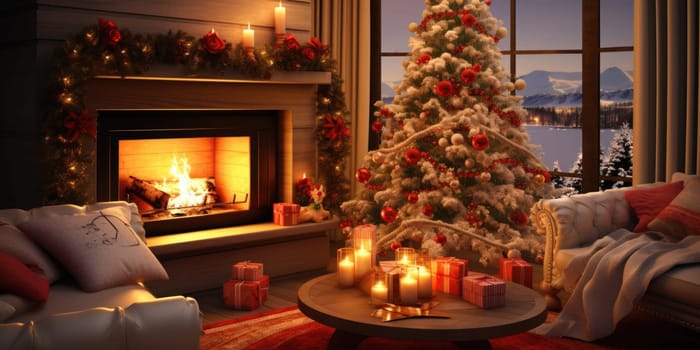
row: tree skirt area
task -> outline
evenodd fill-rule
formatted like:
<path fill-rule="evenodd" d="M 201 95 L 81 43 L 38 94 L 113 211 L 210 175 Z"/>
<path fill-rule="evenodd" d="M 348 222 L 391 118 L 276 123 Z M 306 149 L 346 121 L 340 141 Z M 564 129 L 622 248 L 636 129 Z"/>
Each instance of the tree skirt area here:
<path fill-rule="evenodd" d="M 298 310 L 297 306 L 293 306 L 222 322 L 206 325 L 201 341 L 200 350 L 227 349 L 264 350 L 273 349 L 295 349 L 316 350 L 326 349 L 329 340 L 333 333 L 334 329 L 311 320 Z M 593 343 L 564 338 L 550 338 L 527 332 L 489 340 L 493 350 L 530 349 L 594 350 L 609 349 L 629 349 L 694 348 L 700 344 L 700 334 L 653 319 L 636 316 L 623 321 L 615 335 Z M 371 337 L 364 340 L 357 349 L 363 350 L 376 349 L 386 350 L 399 349 L 433 349 L 440 350 L 457 349 L 451 342 L 413 342 L 391 339 Z M 549 313 L 548 321 L 556 317 L 556 313 Z"/>

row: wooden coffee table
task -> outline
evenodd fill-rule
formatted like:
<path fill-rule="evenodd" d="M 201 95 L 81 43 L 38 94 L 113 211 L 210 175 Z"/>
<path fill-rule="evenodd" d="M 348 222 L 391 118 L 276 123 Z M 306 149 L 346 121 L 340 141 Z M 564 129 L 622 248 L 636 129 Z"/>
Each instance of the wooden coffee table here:
<path fill-rule="evenodd" d="M 298 289 L 298 308 L 309 318 L 336 329 L 328 344 L 328 349 L 355 349 L 366 337 L 381 337 L 415 341 L 451 341 L 460 348 L 481 349 L 490 349 L 489 338 L 501 337 L 527 331 L 543 323 L 546 318 L 546 304 L 542 295 L 531 289 L 518 284 L 506 281 L 506 298 L 505 305 L 490 309 L 481 309 L 463 300 L 459 297 L 439 292 L 433 300 L 440 303 L 433 310 L 449 313 L 450 318 L 412 318 L 389 322 L 385 322 L 371 315 L 375 309 L 370 303 L 370 297 L 358 288 L 339 288 L 335 272 L 309 280 Z"/>

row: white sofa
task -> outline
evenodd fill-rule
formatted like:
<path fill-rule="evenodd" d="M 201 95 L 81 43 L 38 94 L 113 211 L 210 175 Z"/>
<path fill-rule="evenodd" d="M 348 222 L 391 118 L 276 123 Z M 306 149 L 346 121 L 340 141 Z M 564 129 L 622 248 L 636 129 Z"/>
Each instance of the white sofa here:
<path fill-rule="evenodd" d="M 21 296 L 0 290 L 0 349 L 173 349 L 198 350 L 201 333 L 201 317 L 196 299 L 182 296 L 156 297 L 148 291 L 143 282 L 152 279 L 165 279 L 168 275 L 146 246 L 143 225 L 135 205 L 124 202 L 103 202 L 84 206 L 65 205 L 41 207 L 29 210 L 9 209 L 0 210 L 0 254 L 4 250 L 16 255 L 24 263 L 38 269 L 50 285 L 47 299 L 42 302 L 28 300 Z M 68 232 L 69 224 L 91 219 L 88 224 L 78 226 L 80 233 Z M 66 254 L 77 248 L 85 250 L 85 255 L 77 259 Z M 37 236 L 45 231 L 57 231 L 52 241 Z M 83 245 L 62 244 L 88 238 Z M 127 220 L 103 220 L 129 216 Z M 19 233 L 32 237 L 29 241 Z M 121 249 L 130 252 L 121 255 Z M 34 248 L 26 242 L 36 243 Z M 102 224 L 109 228 L 107 233 Z"/>
<path fill-rule="evenodd" d="M 574 257 L 578 256 L 595 241 L 620 228 L 632 230 L 637 222 L 637 217 L 624 195 L 625 191 L 662 185 L 657 183 L 575 195 L 568 197 L 538 201 L 532 208 L 533 224 L 539 233 L 546 235 L 546 244 L 543 265 L 543 277 L 541 288 L 545 292 L 549 308 L 555 310 L 562 308 L 559 293 L 563 291 L 571 292 L 572 287 L 565 287 L 565 269 Z M 675 267 L 651 281 L 643 297 L 637 305 L 637 308 L 700 332 L 700 264 L 687 264 Z M 671 182 L 690 179 L 694 176 L 677 173 L 672 176 Z"/>

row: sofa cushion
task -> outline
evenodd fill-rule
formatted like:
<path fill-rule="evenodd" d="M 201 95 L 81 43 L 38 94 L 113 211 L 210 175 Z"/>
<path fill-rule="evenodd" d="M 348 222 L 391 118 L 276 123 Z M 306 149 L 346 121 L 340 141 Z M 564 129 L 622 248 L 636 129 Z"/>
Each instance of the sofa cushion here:
<path fill-rule="evenodd" d="M 40 320 L 49 316 L 64 313 L 99 307 L 106 307 L 110 308 L 119 306 L 125 308 L 137 302 L 150 301 L 157 298 L 141 285 L 137 284 L 128 284 L 121 286 L 110 288 L 95 292 L 87 293 L 74 283 L 62 280 L 51 286 L 48 300 L 44 303 L 38 304 L 31 308 L 22 312 L 18 312 L 6 322 L 27 322 Z"/>
<path fill-rule="evenodd" d="M 60 276 L 60 270 L 52 259 L 40 248 L 20 230 L 15 226 L 6 222 L 0 221 L 0 252 L 12 255 L 19 259 L 23 264 L 35 267 L 37 272 L 50 283 L 55 282 Z"/>
<path fill-rule="evenodd" d="M 18 225 L 29 237 L 46 250 L 65 267 L 85 291 L 97 291 L 120 285 L 150 280 L 166 280 L 168 276 L 164 268 L 146 245 L 131 227 L 129 223 L 130 213 L 127 207 L 112 207 L 93 212 L 75 215 L 60 215 L 41 218 L 34 218 Z"/>
<path fill-rule="evenodd" d="M 29 300 L 42 302 L 47 299 L 49 292 L 49 285 L 47 281 L 39 275 L 34 272 L 21 261 L 12 255 L 0 252 L 0 291 L 16 294 Z"/>
<path fill-rule="evenodd" d="M 667 184 L 645 188 L 637 188 L 626 191 L 624 193 L 629 205 L 634 211 L 638 219 L 638 221 L 633 230 L 635 232 L 641 232 L 648 231 L 648 224 L 682 191 L 684 186 L 682 181 L 677 181 Z"/>
<path fill-rule="evenodd" d="M 658 231 L 670 237 L 674 240 L 681 239 L 687 235 L 700 235 L 700 178 L 695 178 L 687 181 L 682 191 L 649 223 L 648 227 L 653 230 Z"/>

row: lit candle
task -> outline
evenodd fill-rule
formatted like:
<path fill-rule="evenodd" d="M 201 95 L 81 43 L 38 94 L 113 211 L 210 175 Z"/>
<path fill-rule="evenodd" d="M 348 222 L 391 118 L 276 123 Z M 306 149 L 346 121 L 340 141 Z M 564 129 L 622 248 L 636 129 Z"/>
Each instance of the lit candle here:
<path fill-rule="evenodd" d="M 416 304 L 418 298 L 417 281 L 411 273 L 407 273 L 406 275 L 401 278 L 399 290 L 400 294 L 401 303 L 407 305 Z"/>
<path fill-rule="evenodd" d="M 279 5 L 279 6 L 275 8 L 274 12 L 275 22 L 275 33 L 281 34 L 286 32 L 286 9 L 282 6 L 282 2 L 280 0 Z"/>
<path fill-rule="evenodd" d="M 354 285 L 354 263 L 350 260 L 349 256 L 345 256 L 345 258 L 338 262 L 338 280 L 340 285 L 344 287 L 348 287 Z"/>
<path fill-rule="evenodd" d="M 432 298 L 433 293 L 432 292 L 432 279 L 431 272 L 427 268 L 423 266 L 418 266 L 418 298 L 423 299 L 428 299 Z"/>
<path fill-rule="evenodd" d="M 383 281 L 378 281 L 371 287 L 371 300 L 373 305 L 378 306 L 387 302 L 388 290 L 387 286 L 385 285 Z"/>
<path fill-rule="evenodd" d="M 370 272 L 372 267 L 371 262 L 371 256 L 370 252 L 363 248 L 365 247 L 361 245 L 360 249 L 355 250 L 355 276 L 359 279 L 363 278 L 367 274 Z"/>
<path fill-rule="evenodd" d="M 243 37 L 242 44 L 244 48 L 254 47 L 254 30 L 250 28 L 250 23 L 248 23 L 248 28 L 243 30 Z"/>

